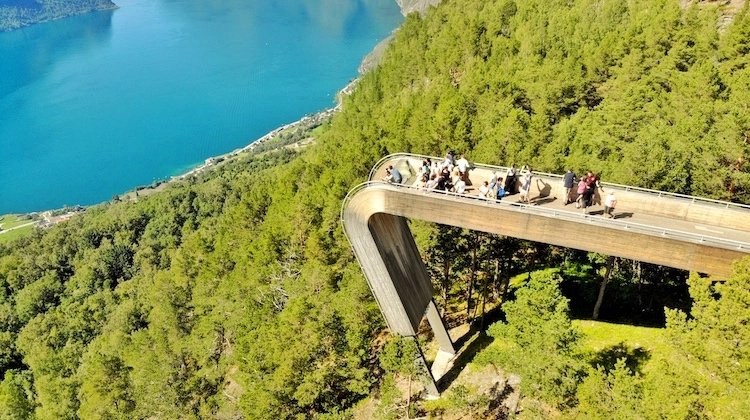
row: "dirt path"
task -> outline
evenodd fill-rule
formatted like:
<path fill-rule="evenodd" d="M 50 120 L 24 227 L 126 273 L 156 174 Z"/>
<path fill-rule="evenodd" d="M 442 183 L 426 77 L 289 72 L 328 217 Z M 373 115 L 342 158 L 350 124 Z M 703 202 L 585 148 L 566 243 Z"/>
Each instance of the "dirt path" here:
<path fill-rule="evenodd" d="M 5 229 L 0 230 L 0 234 L 5 234 L 3 233 L 9 232 L 13 230 L 22 228 L 27 226 L 32 225 L 37 223 L 36 221 L 33 221 L 20 225 L 15 226 L 11 228 Z"/>

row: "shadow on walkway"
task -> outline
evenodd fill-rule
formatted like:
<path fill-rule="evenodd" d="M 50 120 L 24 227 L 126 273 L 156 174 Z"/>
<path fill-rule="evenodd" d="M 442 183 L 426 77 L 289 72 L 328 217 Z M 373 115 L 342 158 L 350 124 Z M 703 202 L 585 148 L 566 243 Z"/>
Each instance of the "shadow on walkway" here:
<path fill-rule="evenodd" d="M 546 197 L 542 198 L 538 198 L 531 200 L 531 204 L 536 205 L 542 205 L 550 203 L 555 201 L 558 199 L 555 197 Z"/>

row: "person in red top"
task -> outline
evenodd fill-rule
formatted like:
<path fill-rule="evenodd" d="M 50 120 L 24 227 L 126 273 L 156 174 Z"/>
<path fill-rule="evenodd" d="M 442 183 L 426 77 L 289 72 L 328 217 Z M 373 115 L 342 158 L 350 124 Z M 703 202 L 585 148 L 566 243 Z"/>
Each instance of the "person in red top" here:
<path fill-rule="evenodd" d="M 594 204 L 594 200 L 596 191 L 599 186 L 599 178 L 591 172 L 589 171 L 585 177 L 579 183 L 577 191 L 579 195 L 577 201 L 576 208 L 583 208 L 585 214 L 587 208 Z"/>
<path fill-rule="evenodd" d="M 581 206 L 581 202 L 583 197 L 583 193 L 585 192 L 587 184 L 586 179 L 587 181 L 587 177 L 582 177 L 578 183 L 577 191 L 576 208 L 580 208 Z"/>

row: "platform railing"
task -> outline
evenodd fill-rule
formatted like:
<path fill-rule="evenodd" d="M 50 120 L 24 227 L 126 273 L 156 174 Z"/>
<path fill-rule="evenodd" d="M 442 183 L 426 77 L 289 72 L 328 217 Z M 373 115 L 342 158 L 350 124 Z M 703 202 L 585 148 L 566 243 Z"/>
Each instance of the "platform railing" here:
<path fill-rule="evenodd" d="M 677 239 L 688 242 L 709 245 L 725 249 L 738 250 L 750 253 L 750 243 L 713 236 L 682 231 L 675 229 L 637 223 L 620 219 L 608 218 L 575 212 L 558 210 L 535 205 L 483 197 L 438 190 L 427 190 L 404 184 L 394 184 L 382 181 L 369 181 L 360 184 L 351 189 L 343 201 L 340 216 L 343 222 L 344 211 L 352 197 L 364 189 L 377 187 L 401 192 L 412 195 L 431 195 L 446 200 L 459 200 L 470 204 L 488 206 L 503 206 L 507 210 L 524 212 L 569 221 L 592 224 L 603 227 Z M 349 236 L 343 227 L 345 235 Z"/>
<path fill-rule="evenodd" d="M 706 204 L 723 207 L 729 209 L 733 209 L 750 210 L 750 205 L 694 196 L 651 189 L 608 182 L 601 182 L 602 187 L 609 187 L 620 190 L 637 192 L 651 195 L 661 198 L 672 198 L 686 202 Z M 443 162 L 445 158 L 424 155 L 404 153 L 394 153 L 381 158 L 373 167 L 370 172 L 368 179 L 371 181 L 377 181 L 373 178 L 386 162 L 402 159 L 424 160 L 429 158 L 433 161 Z M 508 169 L 508 167 L 477 163 L 472 163 L 472 168 L 484 169 L 489 171 L 505 173 Z M 562 180 L 563 175 L 534 171 L 536 175 L 545 177 L 556 178 Z M 521 172 L 521 168 L 516 168 L 517 173 Z"/>

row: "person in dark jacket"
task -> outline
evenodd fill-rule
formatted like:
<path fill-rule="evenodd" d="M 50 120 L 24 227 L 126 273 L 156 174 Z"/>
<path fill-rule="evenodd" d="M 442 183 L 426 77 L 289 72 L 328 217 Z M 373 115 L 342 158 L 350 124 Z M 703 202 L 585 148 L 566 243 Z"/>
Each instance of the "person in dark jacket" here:
<path fill-rule="evenodd" d="M 514 164 L 511 164 L 510 168 L 508 168 L 505 178 L 504 188 L 508 194 L 514 194 L 518 192 L 516 188 L 517 176 L 517 171 Z"/>
<path fill-rule="evenodd" d="M 574 172 L 569 169 L 563 177 L 564 196 L 565 200 L 564 204 L 566 205 L 574 201 L 572 197 L 575 184 L 576 180 L 576 176 Z"/>

